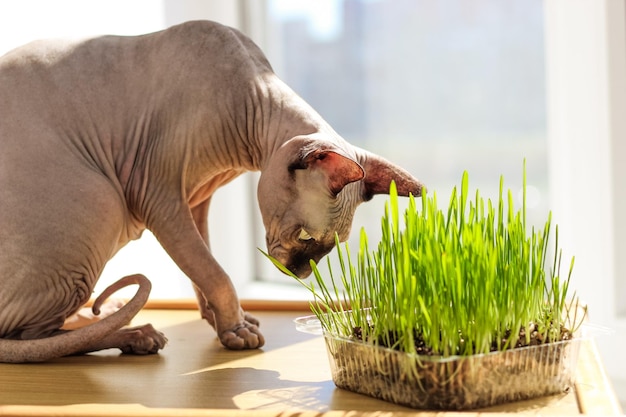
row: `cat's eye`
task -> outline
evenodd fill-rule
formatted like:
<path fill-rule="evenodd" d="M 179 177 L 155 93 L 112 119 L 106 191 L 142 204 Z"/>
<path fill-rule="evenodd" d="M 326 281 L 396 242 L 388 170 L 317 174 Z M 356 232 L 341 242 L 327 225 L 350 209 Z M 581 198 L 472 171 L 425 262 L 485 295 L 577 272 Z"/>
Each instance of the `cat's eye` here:
<path fill-rule="evenodd" d="M 299 237 L 298 235 L 299 240 L 306 241 L 313 239 L 311 235 L 303 228 L 300 230 Z"/>

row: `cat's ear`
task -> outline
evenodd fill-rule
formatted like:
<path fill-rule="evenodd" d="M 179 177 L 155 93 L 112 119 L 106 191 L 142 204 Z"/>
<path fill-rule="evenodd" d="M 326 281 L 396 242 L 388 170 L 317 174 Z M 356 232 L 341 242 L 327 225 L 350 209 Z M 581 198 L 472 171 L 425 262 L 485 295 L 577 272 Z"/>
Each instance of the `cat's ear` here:
<path fill-rule="evenodd" d="M 335 146 L 329 145 L 319 141 L 317 144 L 311 144 L 303 149 L 296 161 L 290 165 L 289 170 L 302 169 L 306 169 L 320 174 L 325 178 L 330 193 L 335 196 L 348 184 L 363 179 L 365 175 L 365 171 L 357 161 Z"/>
<path fill-rule="evenodd" d="M 395 180 L 398 195 L 403 196 L 407 196 L 411 194 L 416 197 L 421 196 L 424 185 L 405 170 L 398 166 L 377 155 L 364 151 L 359 159 L 365 171 L 365 176 L 362 183 L 362 197 L 364 201 L 369 201 L 375 194 L 388 194 L 391 182 Z"/>
<path fill-rule="evenodd" d="M 329 142 L 307 138 L 298 137 L 290 140 L 281 147 L 282 151 L 293 156 L 288 168 L 290 172 L 301 169 L 306 170 L 314 177 L 321 177 L 327 186 L 331 194 L 335 196 L 348 184 L 361 180 L 361 200 L 367 201 L 377 194 L 388 194 L 391 181 L 395 181 L 398 195 L 405 196 L 411 194 L 416 197 L 422 194 L 423 184 L 405 170 L 381 157 L 356 147 L 352 147 L 354 157 L 344 150 Z"/>

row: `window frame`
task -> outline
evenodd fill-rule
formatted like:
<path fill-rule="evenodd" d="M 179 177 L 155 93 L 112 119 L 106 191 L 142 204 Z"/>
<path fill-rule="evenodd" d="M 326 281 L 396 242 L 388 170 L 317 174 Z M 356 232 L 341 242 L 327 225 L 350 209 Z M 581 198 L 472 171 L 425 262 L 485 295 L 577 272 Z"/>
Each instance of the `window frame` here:
<path fill-rule="evenodd" d="M 577 293 L 588 305 L 592 322 L 615 329 L 614 337 L 597 339 L 601 354 L 609 364 L 607 373 L 614 378 L 624 378 L 626 367 L 619 346 L 626 341 L 626 284 L 623 278 L 626 268 L 620 260 L 626 253 L 626 243 L 622 238 L 626 233 L 626 220 L 622 215 L 626 210 L 626 194 L 625 190 L 626 166 L 620 162 L 626 155 L 626 122 L 622 113 L 626 106 L 626 11 L 623 2 L 604 0 L 590 2 L 583 0 L 545 0 L 548 106 L 549 177 L 551 182 L 551 203 L 556 223 L 560 225 L 559 238 L 569 250 L 564 259 L 576 254 L 576 264 L 572 284 Z"/>

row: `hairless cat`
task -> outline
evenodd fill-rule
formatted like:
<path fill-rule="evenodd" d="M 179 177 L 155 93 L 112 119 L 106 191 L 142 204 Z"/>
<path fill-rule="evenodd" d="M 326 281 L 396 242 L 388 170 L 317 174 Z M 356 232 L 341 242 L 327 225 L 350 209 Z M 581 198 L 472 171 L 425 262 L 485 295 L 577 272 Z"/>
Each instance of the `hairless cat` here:
<path fill-rule="evenodd" d="M 245 171 L 261 171 L 257 197 L 265 228 L 268 252 L 301 278 L 310 274 L 309 259 L 318 260 L 333 248 L 335 232 L 342 241 L 348 237 L 355 208 L 375 194 L 387 193 L 393 179 L 400 195 L 421 195 L 422 184 L 406 171 L 380 157 L 347 143 L 306 103 L 275 75 L 265 56 L 251 40 L 236 30 L 210 21 L 192 21 L 156 33 L 133 37 L 104 36 L 78 41 L 37 41 L 0 56 L 0 362 L 35 362 L 108 348 L 139 354 L 154 353 L 165 346 L 166 338 L 151 326 L 124 327 L 147 301 L 151 283 L 142 275 L 127 276 L 111 286 L 95 302 L 93 313 L 97 314 L 104 299 L 123 286 L 138 284 L 137 294 L 117 312 L 78 330 L 62 330 L 63 323 L 87 302 L 107 261 L 123 246 L 149 229 L 194 285 L 201 315 L 214 327 L 222 344 L 229 349 L 258 348 L 265 343 L 256 319 L 242 310 L 230 278 L 211 254 L 207 217 L 213 192 Z"/>

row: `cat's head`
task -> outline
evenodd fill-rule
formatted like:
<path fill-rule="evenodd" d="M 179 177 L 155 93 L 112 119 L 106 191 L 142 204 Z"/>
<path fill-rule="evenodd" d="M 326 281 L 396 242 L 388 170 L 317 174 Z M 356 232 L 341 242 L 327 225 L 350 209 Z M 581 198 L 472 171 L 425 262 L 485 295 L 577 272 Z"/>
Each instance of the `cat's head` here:
<path fill-rule="evenodd" d="M 298 276 L 304 278 L 311 273 L 310 260 L 317 262 L 335 246 L 335 232 L 341 241 L 345 241 L 349 235 L 355 210 L 360 203 L 369 200 L 376 194 L 388 194 L 391 181 L 395 181 L 399 195 L 406 196 L 410 194 L 420 197 L 423 185 L 403 169 L 378 156 L 347 144 L 340 147 L 332 143 L 304 136 L 294 138 L 284 143 L 271 157 L 260 178 L 258 188 L 258 201 L 266 231 L 266 243 L 269 254 Z"/>

